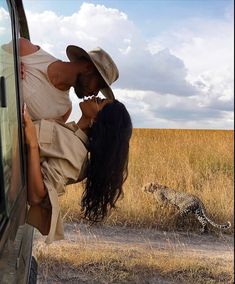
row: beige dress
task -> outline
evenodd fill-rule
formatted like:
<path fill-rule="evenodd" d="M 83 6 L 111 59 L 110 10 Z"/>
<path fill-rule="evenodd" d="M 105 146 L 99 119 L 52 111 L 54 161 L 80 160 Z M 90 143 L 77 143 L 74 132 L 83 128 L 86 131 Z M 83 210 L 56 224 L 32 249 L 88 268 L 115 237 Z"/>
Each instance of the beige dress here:
<path fill-rule="evenodd" d="M 63 224 L 61 218 L 60 207 L 58 197 L 65 192 L 65 186 L 71 183 L 75 183 L 84 179 L 87 160 L 87 151 L 86 147 L 87 143 L 87 137 L 84 132 L 77 128 L 77 126 L 74 122 L 65 124 L 46 120 L 42 120 L 38 122 L 35 122 L 40 150 L 41 164 L 41 171 L 43 176 L 44 184 L 48 194 L 39 206 L 30 206 L 27 217 L 27 222 L 38 229 L 43 235 L 47 235 L 45 242 L 49 244 L 55 240 L 64 239 L 64 235 Z"/>
<path fill-rule="evenodd" d="M 25 77 L 22 81 L 23 87 L 23 93 L 24 101 L 27 105 L 29 114 L 33 120 L 46 119 L 58 119 L 62 117 L 71 107 L 71 102 L 69 96 L 69 91 L 62 91 L 54 87 L 54 86 L 49 80 L 47 72 L 48 66 L 52 63 L 59 60 L 45 51 L 40 47 L 39 50 L 32 54 L 21 57 L 21 61 L 24 65 Z"/>

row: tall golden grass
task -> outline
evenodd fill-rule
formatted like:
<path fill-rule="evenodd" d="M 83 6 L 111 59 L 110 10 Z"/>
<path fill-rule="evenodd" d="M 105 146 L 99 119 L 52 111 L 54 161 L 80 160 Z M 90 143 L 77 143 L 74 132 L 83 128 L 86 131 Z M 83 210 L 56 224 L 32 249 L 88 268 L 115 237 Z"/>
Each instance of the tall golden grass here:
<path fill-rule="evenodd" d="M 134 130 L 130 145 L 129 166 L 129 175 L 124 185 L 124 197 L 117 202 L 117 208 L 112 211 L 106 222 L 116 225 L 125 225 L 139 227 L 154 227 L 167 230 L 185 228 L 192 230 L 198 228 L 198 224 L 192 219 L 186 218 L 183 220 L 177 215 L 177 211 L 171 206 L 162 206 L 155 201 L 151 195 L 144 194 L 141 190 L 142 185 L 147 182 L 156 181 L 180 191 L 191 193 L 197 195 L 203 202 L 207 210 L 208 216 L 218 223 L 224 223 L 229 220 L 233 224 L 233 178 L 234 162 L 233 158 L 234 152 L 233 144 L 234 140 L 234 131 L 206 130 L 135 129 Z M 80 220 L 80 200 L 82 192 L 82 184 L 70 185 L 67 191 L 61 200 L 61 205 L 65 220 Z"/>

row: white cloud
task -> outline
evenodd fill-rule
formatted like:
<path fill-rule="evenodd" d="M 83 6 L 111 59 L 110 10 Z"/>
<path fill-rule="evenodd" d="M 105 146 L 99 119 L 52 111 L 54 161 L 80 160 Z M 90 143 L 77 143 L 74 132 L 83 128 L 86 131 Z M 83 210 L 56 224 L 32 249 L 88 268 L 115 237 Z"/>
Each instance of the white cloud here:
<path fill-rule="evenodd" d="M 0 7 L 0 21 L 4 20 L 9 18 L 9 13 L 2 7 Z"/>
<path fill-rule="evenodd" d="M 197 99 L 205 106 L 211 109 L 217 109 L 227 111 L 233 111 L 234 105 L 233 95 L 234 91 L 234 26 L 233 9 L 227 9 L 223 20 L 207 19 L 192 19 L 181 24 L 181 26 L 166 32 L 157 38 L 153 39 L 149 42 L 149 49 L 153 54 L 166 46 L 170 48 L 171 52 L 178 57 L 182 59 L 188 71 L 187 80 L 199 90 Z"/>
<path fill-rule="evenodd" d="M 133 118 L 135 127 L 213 128 L 233 128 L 232 122 L 233 98 L 233 18 L 230 10 L 226 10 L 226 17 L 222 20 L 192 19 L 174 29 L 167 31 L 156 38 L 146 41 L 133 23 L 128 19 L 128 15 L 118 10 L 99 5 L 85 3 L 72 16 L 59 16 L 49 10 L 42 13 L 33 13 L 27 10 L 27 14 L 31 35 L 31 40 L 35 43 L 40 45 L 59 58 L 66 59 L 65 50 L 66 46 L 70 44 L 78 45 L 87 50 L 100 46 L 109 52 L 120 69 L 120 78 L 113 86 L 117 97 L 126 104 Z M 77 114 L 78 104 L 77 98 L 71 93 L 75 108 L 71 118 L 75 118 Z"/>
<path fill-rule="evenodd" d="M 79 45 L 87 50 L 91 49 L 97 46 L 101 46 L 105 48 L 110 52 L 114 49 L 121 48 L 126 48 L 128 36 L 126 30 L 132 34 L 133 24 L 127 20 L 127 15 L 115 9 L 106 8 L 104 5 L 96 5 L 85 3 L 79 8 L 81 9 L 70 16 L 58 16 L 53 12 L 46 11 L 38 14 L 27 11 L 28 20 L 31 31 L 32 39 L 42 43 L 46 41 L 54 45 L 54 52 L 57 54 L 61 54 L 64 50 L 66 45 L 71 44 Z"/>
<path fill-rule="evenodd" d="M 198 97 L 181 97 L 170 94 L 162 95 L 156 92 L 150 91 L 135 91 L 131 90 L 115 89 L 118 98 L 127 105 L 127 109 L 131 112 L 134 127 L 155 128 L 192 128 L 215 129 L 220 129 L 222 128 L 229 129 L 233 128 L 233 113 L 228 111 L 221 110 L 217 108 L 212 108 L 206 104 L 202 104 Z"/>
<path fill-rule="evenodd" d="M 8 11 L 7 11 L 2 7 L 0 7 L 0 30 L 1 42 L 10 41 L 12 36 L 11 35 L 10 17 Z"/>
<path fill-rule="evenodd" d="M 0 35 L 3 35 L 4 34 L 6 29 L 4 28 L 6 27 L 0 27 Z"/>
<path fill-rule="evenodd" d="M 167 49 L 161 51 L 157 54 L 152 55 L 147 49 L 147 44 L 138 31 L 132 22 L 128 19 L 127 15 L 115 9 L 106 8 L 105 6 L 85 3 L 81 6 L 80 10 L 69 17 L 58 17 L 55 13 L 47 11 L 40 14 L 33 14 L 28 11 L 29 25 L 32 30 L 32 40 L 37 40 L 45 47 L 51 46 L 46 49 L 52 52 L 52 47 L 54 44 L 54 53 L 60 56 L 64 51 L 66 45 L 71 44 L 75 44 L 79 45 L 87 50 L 100 46 L 110 52 L 117 63 L 120 70 L 120 78 L 116 86 L 123 88 L 159 91 L 163 93 L 169 92 L 184 96 L 195 95 L 196 89 L 185 80 L 187 73 L 183 61 L 175 56 Z M 40 21 L 40 28 L 38 24 Z"/>
<path fill-rule="evenodd" d="M 233 22 L 234 22 L 233 17 L 226 17 L 222 20 L 208 19 L 195 19 L 187 20 L 187 22 L 182 22 L 181 25 L 174 29 L 166 31 L 156 38 L 151 40 L 149 43 L 149 48 L 153 53 L 167 46 L 173 54 L 184 60 L 185 65 L 190 71 L 190 75 L 197 76 L 202 72 L 213 69 L 224 68 L 224 66 L 231 66 L 233 57 L 234 37 L 233 33 L 234 29 Z"/>

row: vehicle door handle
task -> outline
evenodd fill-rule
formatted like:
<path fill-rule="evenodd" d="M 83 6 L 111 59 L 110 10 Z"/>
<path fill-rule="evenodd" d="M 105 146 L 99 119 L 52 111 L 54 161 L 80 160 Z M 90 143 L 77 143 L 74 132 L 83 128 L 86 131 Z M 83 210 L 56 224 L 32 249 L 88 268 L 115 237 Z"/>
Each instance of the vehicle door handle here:
<path fill-rule="evenodd" d="M 2 76 L 0 78 L 0 107 L 2 107 L 6 108 L 7 106 L 6 92 L 5 83 L 5 78 L 6 77 Z"/>

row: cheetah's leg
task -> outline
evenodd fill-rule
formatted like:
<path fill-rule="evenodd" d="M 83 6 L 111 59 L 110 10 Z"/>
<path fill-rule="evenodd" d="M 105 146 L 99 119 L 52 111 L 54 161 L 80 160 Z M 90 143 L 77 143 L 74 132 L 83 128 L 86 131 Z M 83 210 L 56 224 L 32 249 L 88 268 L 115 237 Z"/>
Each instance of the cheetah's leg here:
<path fill-rule="evenodd" d="M 181 209 L 179 213 L 181 214 L 179 215 L 183 217 L 187 215 L 191 212 L 191 209 L 188 207 Z"/>
<path fill-rule="evenodd" d="M 196 217 L 201 224 L 202 226 L 201 233 L 208 233 L 208 227 L 207 222 L 204 216 L 203 215 L 202 211 L 200 209 L 196 209 L 195 214 Z"/>

